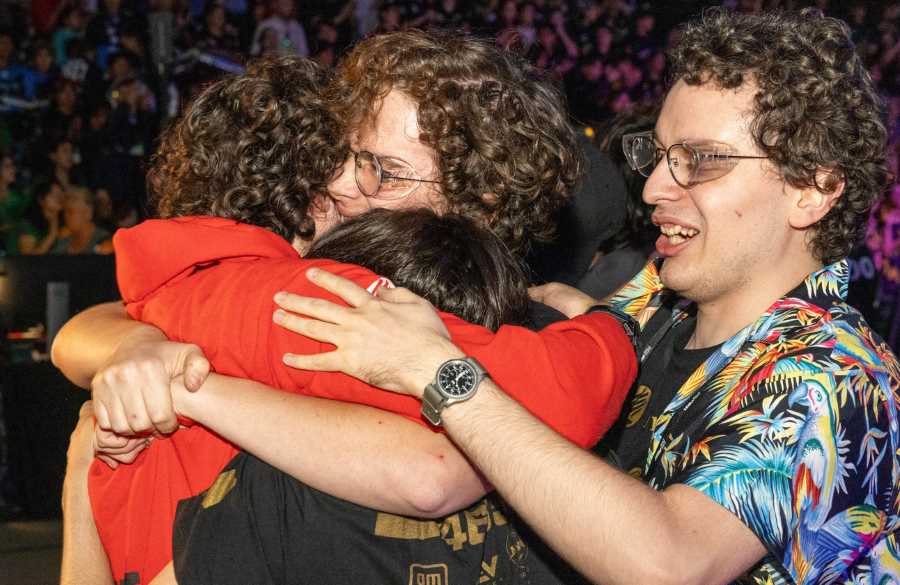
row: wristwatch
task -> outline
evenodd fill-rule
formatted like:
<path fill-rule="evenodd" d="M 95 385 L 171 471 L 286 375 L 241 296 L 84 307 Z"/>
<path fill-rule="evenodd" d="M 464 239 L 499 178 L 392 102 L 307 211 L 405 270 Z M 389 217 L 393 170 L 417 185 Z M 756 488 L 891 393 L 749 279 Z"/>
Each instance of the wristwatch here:
<path fill-rule="evenodd" d="M 441 412 L 449 405 L 470 399 L 476 392 L 481 382 L 490 375 L 485 370 L 472 356 L 460 359 L 452 359 L 442 364 L 437 371 L 434 381 L 426 386 L 422 400 L 421 414 L 432 424 L 436 426 L 441 425 Z"/>

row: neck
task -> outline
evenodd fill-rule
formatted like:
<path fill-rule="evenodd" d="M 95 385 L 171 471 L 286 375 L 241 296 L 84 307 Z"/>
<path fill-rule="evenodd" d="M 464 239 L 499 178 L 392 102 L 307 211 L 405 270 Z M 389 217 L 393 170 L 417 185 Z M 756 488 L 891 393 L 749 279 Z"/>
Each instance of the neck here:
<path fill-rule="evenodd" d="M 822 263 L 805 254 L 806 261 L 797 261 L 769 267 L 766 274 L 760 274 L 732 294 L 705 301 L 697 301 L 697 318 L 695 331 L 687 345 L 687 349 L 698 349 L 718 345 L 728 340 L 745 327 L 756 321 L 773 303 L 799 285 L 809 274 L 822 268 Z"/>

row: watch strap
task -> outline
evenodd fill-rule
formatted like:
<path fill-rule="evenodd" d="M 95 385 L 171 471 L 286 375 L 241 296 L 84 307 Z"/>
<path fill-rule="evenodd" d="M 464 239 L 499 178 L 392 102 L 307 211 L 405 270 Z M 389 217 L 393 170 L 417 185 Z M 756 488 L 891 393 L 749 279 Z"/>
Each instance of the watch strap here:
<path fill-rule="evenodd" d="M 443 396 L 438 390 L 434 383 L 429 383 L 425 388 L 422 400 L 421 410 L 422 414 L 429 423 L 436 426 L 441 426 L 441 412 L 443 408 L 445 400 Z"/>

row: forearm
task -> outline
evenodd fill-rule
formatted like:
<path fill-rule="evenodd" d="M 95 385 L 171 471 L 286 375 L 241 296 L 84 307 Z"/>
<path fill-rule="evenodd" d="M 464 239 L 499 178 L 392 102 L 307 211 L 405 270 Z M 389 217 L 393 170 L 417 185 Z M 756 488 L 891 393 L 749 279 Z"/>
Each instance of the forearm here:
<path fill-rule="evenodd" d="M 446 408 L 442 415 L 443 425 L 452 439 L 526 521 L 573 566 L 598 584 L 669 583 L 705 584 L 730 582 L 762 557 L 765 551 L 754 535 L 729 512 L 696 490 L 679 485 L 660 493 L 574 445 L 536 419 L 492 382 L 486 379 L 472 399 Z M 460 357 L 463 353 L 451 344 L 437 339 L 423 348 L 418 365 L 403 381 L 405 391 L 418 397 L 442 362 Z"/>
<path fill-rule="evenodd" d="M 399 514 L 426 517 L 439 517 L 464 507 L 481 497 L 487 489 L 477 472 L 444 435 L 433 432 L 416 423 L 384 411 L 359 405 L 297 395 L 275 390 L 251 381 L 212 375 L 197 393 L 176 392 L 176 410 L 213 430 L 273 466 L 319 490 L 364 506 Z"/>
<path fill-rule="evenodd" d="M 489 381 L 470 402 L 444 410 L 444 426 L 456 442 L 522 517 L 557 551 L 592 581 L 605 584 L 656 583 L 712 584 L 730 582 L 762 558 L 765 551 L 749 530 L 727 511 L 701 493 L 681 485 L 659 493 L 586 451 L 576 448 L 530 415 Z M 504 440 L 513 435 L 518 441 Z"/>
<path fill-rule="evenodd" d="M 87 484 L 88 464 L 80 464 L 77 469 L 70 469 L 67 474 L 63 486 L 62 506 L 63 510 L 63 548 L 60 585 L 83 585 L 89 583 L 93 585 L 112 585 L 113 581 L 108 561 L 98 535 L 89 501 Z"/>
<path fill-rule="evenodd" d="M 130 319 L 121 303 L 115 302 L 98 305 L 81 312 L 67 322 L 55 338 L 51 352 L 52 361 L 71 382 L 83 388 L 89 388 L 94 375 L 110 358 L 123 343 L 135 343 L 165 340 L 165 336 L 157 328 Z"/>

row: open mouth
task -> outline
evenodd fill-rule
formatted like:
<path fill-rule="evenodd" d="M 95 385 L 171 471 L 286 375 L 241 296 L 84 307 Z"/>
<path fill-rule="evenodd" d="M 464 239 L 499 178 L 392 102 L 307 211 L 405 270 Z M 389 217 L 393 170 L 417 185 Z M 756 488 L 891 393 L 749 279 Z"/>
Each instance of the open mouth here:
<path fill-rule="evenodd" d="M 675 224 L 668 223 L 660 225 L 660 229 L 663 235 L 668 239 L 668 243 L 672 245 L 679 245 L 689 240 L 698 234 L 698 230 Z"/>

